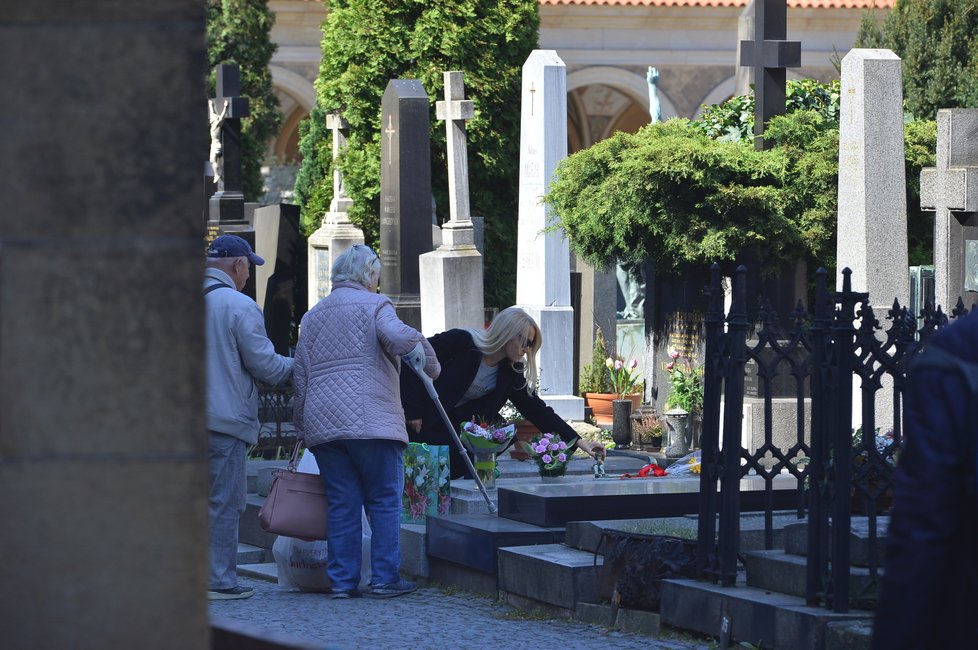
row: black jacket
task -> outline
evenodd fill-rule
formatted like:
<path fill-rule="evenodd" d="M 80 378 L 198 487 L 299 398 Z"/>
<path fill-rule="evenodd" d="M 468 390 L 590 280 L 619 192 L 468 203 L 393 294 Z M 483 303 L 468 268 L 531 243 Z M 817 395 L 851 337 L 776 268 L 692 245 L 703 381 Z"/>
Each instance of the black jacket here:
<path fill-rule="evenodd" d="M 876 616 L 873 647 L 880 650 L 975 647 L 978 630 L 978 511 L 975 482 L 978 427 L 978 310 L 936 334 L 910 371 L 904 416 L 906 439 L 896 472 L 893 511 L 889 527 L 885 569 Z"/>
<path fill-rule="evenodd" d="M 577 437 L 575 431 L 535 394 L 529 394 L 524 374 L 514 371 L 506 359 L 499 364 L 495 389 L 485 396 L 468 402 L 459 407 L 455 406 L 471 385 L 484 355 L 475 345 L 470 334 L 466 330 L 454 329 L 434 336 L 429 339 L 442 367 L 441 375 L 434 383 L 442 404 L 458 433 L 461 423 L 475 416 L 492 420 L 498 418 L 500 410 L 507 400 L 511 401 L 524 417 L 542 431 L 556 433 L 565 441 L 569 442 Z M 450 445 L 452 449 L 452 474 L 455 479 L 465 474 L 465 467 L 454 442 L 451 438 L 436 407 L 419 378 L 411 370 L 401 372 L 401 398 L 407 420 L 422 419 L 422 429 L 420 434 L 409 433 L 412 442 L 425 442 L 431 444 Z"/>

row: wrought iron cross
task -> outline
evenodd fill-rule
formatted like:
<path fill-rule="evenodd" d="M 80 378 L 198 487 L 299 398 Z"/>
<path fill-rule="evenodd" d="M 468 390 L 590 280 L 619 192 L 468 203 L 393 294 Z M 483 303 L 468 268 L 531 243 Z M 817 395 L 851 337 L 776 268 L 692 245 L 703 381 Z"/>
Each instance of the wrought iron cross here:
<path fill-rule="evenodd" d="M 785 114 L 786 84 L 786 68 L 801 66 L 801 42 L 786 40 L 786 0 L 754 0 L 754 40 L 740 42 L 742 65 L 754 67 L 755 122 L 754 127 L 755 150 L 768 148 L 762 137 L 767 121 L 773 117 Z"/>

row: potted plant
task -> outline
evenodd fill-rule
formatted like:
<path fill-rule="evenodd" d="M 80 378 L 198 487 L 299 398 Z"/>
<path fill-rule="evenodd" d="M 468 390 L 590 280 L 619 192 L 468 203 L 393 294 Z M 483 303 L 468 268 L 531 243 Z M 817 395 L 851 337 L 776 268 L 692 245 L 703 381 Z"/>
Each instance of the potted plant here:
<path fill-rule="evenodd" d="M 596 328 L 591 362 L 585 365 L 579 383 L 579 390 L 592 412 L 596 424 L 607 426 L 613 423 L 612 409 L 613 401 L 618 398 L 621 391 L 615 386 L 613 369 L 616 359 L 624 360 L 610 353 L 600 328 Z M 632 402 L 634 411 L 641 402 L 641 384 L 635 383 L 634 378 L 625 391 L 625 397 Z"/>
<path fill-rule="evenodd" d="M 702 411 L 704 396 L 703 369 L 694 365 L 691 358 L 682 356 L 677 350 L 670 349 L 668 353 L 671 360 L 666 365 L 671 391 L 665 403 L 665 415 L 671 432 L 682 431 L 684 440 L 673 440 L 671 434 L 668 443 L 668 448 L 681 455 L 685 454 L 689 448 L 699 446 L 699 431 L 702 419 Z"/>
<path fill-rule="evenodd" d="M 571 445 L 566 443 L 555 434 L 551 433 L 544 433 L 533 438 L 529 443 L 523 442 L 521 444 L 529 455 L 537 463 L 541 479 L 545 482 L 549 482 L 565 475 L 570 458 L 568 449 Z"/>
<path fill-rule="evenodd" d="M 653 406 L 650 410 L 644 410 L 649 407 L 643 407 L 634 417 L 633 430 L 637 445 L 643 448 L 661 448 L 663 435 L 663 427 Z"/>

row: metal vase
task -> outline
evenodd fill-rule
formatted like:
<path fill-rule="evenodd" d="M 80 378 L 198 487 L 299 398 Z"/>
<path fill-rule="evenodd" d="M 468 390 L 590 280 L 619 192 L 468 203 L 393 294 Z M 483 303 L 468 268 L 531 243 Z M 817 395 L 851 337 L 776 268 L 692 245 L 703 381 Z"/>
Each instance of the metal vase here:
<path fill-rule="evenodd" d="M 628 399 L 618 399 L 613 401 L 612 410 L 613 415 L 612 432 L 612 438 L 615 443 L 617 449 L 628 449 L 632 442 L 632 423 L 631 419 L 632 407 L 632 401 Z"/>

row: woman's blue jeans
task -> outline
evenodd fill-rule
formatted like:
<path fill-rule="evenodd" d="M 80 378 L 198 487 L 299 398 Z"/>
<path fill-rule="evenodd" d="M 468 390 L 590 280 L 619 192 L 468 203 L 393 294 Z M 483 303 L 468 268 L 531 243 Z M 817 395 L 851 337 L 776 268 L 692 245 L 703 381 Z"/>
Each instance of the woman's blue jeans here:
<path fill-rule="evenodd" d="M 372 585 L 394 584 L 399 580 L 400 556 L 399 544 L 401 503 L 404 477 L 403 459 L 404 443 L 396 440 L 339 440 L 316 445 L 311 448 L 322 475 L 329 504 L 327 571 L 334 591 L 357 590 L 361 573 L 362 524 L 361 508 L 365 508 L 372 531 L 371 543 Z"/>

